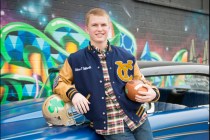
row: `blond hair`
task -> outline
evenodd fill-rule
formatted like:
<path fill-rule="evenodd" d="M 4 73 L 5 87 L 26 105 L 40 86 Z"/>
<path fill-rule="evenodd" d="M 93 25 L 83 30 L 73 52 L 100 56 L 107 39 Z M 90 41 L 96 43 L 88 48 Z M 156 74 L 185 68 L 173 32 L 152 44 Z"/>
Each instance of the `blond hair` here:
<path fill-rule="evenodd" d="M 108 14 L 104 9 L 98 8 L 94 8 L 90 10 L 89 10 L 86 15 L 85 17 L 85 21 L 86 27 L 88 25 L 89 21 L 90 15 L 101 16 L 105 16 L 109 19 L 107 20 L 110 20 L 110 18 Z"/>

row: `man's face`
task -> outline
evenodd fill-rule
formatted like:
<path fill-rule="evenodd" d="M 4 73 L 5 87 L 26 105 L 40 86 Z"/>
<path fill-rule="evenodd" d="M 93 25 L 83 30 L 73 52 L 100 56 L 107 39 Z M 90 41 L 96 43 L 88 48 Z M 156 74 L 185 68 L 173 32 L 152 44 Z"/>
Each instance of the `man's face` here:
<path fill-rule="evenodd" d="M 108 34 L 110 27 L 110 23 L 108 17 L 104 16 L 100 16 L 90 15 L 89 22 L 87 26 L 86 25 L 86 30 L 90 37 L 91 43 L 95 44 L 107 42 Z"/>

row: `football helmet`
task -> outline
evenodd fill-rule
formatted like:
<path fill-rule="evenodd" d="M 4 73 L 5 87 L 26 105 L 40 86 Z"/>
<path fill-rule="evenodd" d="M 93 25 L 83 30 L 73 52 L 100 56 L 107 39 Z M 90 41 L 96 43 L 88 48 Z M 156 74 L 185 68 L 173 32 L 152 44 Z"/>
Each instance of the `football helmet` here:
<path fill-rule="evenodd" d="M 42 113 L 47 122 L 49 126 L 56 125 L 61 125 L 68 126 L 75 125 L 79 125 L 84 123 L 86 119 L 84 115 L 77 113 L 73 105 L 69 102 L 64 102 L 58 94 L 54 94 L 50 96 L 44 101 L 44 102 L 42 106 Z"/>

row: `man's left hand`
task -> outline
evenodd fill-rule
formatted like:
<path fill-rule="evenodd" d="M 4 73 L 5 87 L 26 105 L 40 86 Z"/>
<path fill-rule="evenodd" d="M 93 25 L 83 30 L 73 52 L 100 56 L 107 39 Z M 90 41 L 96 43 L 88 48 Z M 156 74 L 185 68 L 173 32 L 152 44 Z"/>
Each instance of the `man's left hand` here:
<path fill-rule="evenodd" d="M 139 94 L 135 96 L 136 101 L 139 102 L 143 103 L 147 102 L 151 102 L 156 96 L 156 92 L 151 88 L 151 86 L 144 84 L 143 83 L 143 87 L 147 88 L 149 90 L 147 91 L 141 91 L 139 90 L 138 92 Z"/>

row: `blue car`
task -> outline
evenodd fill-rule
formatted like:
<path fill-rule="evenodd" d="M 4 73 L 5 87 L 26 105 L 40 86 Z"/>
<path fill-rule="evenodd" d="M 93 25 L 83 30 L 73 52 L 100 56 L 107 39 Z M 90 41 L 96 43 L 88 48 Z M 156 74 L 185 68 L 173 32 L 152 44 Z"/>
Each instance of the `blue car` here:
<path fill-rule="evenodd" d="M 209 140 L 209 65 L 204 65 L 188 63 L 160 62 L 138 62 L 140 68 L 146 79 L 150 81 L 159 88 L 161 96 L 158 102 L 149 104 L 149 110 L 147 110 L 149 120 L 153 131 L 154 139 L 157 140 Z M 16 139 L 44 139 L 77 140 L 103 140 L 103 138 L 94 131 L 89 125 L 89 121 L 82 115 L 77 114 L 72 105 L 68 106 L 67 115 L 68 113 L 67 119 L 75 121 L 71 124 L 61 125 L 60 124 L 56 125 L 50 124 L 48 119 L 46 119 L 47 115 L 43 112 L 43 108 L 49 97 L 45 96 L 52 94 L 53 79 L 58 76 L 59 68 L 51 68 L 49 71 L 49 75 L 48 79 L 38 94 L 40 98 L 14 102 L 7 104 L 1 105 L 1 140 Z M 52 105 L 50 109 L 53 112 L 59 109 Z M 66 119 L 59 118 L 62 123 Z M 65 106 L 61 101 L 58 105 Z"/>

